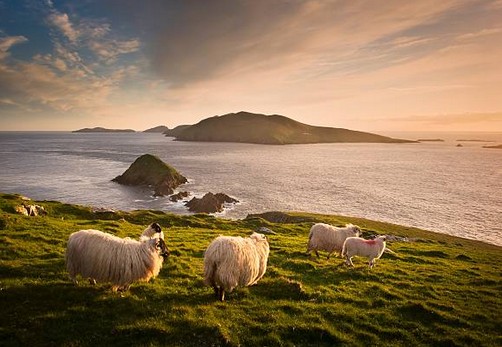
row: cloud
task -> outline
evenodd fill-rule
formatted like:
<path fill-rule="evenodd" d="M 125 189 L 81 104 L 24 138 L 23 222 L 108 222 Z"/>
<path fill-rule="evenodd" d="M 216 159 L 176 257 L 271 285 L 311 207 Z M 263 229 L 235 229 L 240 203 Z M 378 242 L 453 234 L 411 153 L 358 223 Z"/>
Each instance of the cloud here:
<path fill-rule="evenodd" d="M 164 6 L 157 3 L 156 13 L 149 12 L 151 22 L 161 25 L 149 47 L 153 71 L 177 87 L 188 83 L 205 81 L 223 76 L 238 76 L 247 71 L 255 73 L 288 65 L 294 70 L 320 62 L 335 63 L 377 40 L 432 21 L 446 11 L 456 7 L 460 2 L 450 0 L 439 3 L 431 0 L 418 2 L 386 1 L 379 2 L 353 1 L 348 2 L 330 1 L 263 1 L 218 0 L 209 2 L 184 1 L 174 8 L 171 3 L 166 2 Z M 395 46 L 405 47 L 418 46 L 432 40 L 428 38 L 411 36 L 396 39 Z M 134 6 L 130 13 L 136 13 Z"/>
<path fill-rule="evenodd" d="M 22 36 L 7 36 L 5 37 L 0 37 L 0 60 L 5 59 L 9 54 L 9 49 L 13 46 L 21 43 L 29 41 L 26 37 Z"/>
<path fill-rule="evenodd" d="M 80 34 L 74 27 L 70 21 L 68 15 L 65 13 L 61 13 L 57 11 L 53 10 L 51 14 L 49 15 L 47 19 L 50 24 L 58 28 L 63 34 L 65 36 L 73 43 L 77 40 Z"/>

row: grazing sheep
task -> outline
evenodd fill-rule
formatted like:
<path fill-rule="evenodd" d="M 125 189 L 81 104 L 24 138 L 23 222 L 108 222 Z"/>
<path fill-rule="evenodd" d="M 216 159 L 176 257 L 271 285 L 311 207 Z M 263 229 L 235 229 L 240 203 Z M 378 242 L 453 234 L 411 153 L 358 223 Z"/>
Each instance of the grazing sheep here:
<path fill-rule="evenodd" d="M 77 284 L 76 276 L 80 275 L 90 279 L 91 283 L 100 282 L 112 282 L 112 290 L 128 290 L 130 284 L 136 281 L 148 281 L 159 274 L 164 260 L 169 254 L 167 247 L 163 239 L 155 238 L 144 241 L 138 241 L 127 238 L 123 239 L 97 230 L 81 230 L 70 235 L 65 256 L 67 270 L 71 279 Z"/>
<path fill-rule="evenodd" d="M 362 238 L 358 237 L 350 237 L 346 239 L 343 246 L 342 255 L 346 257 L 346 264 L 349 265 L 354 266 L 351 259 L 354 256 L 363 256 L 369 258 L 369 265 L 371 269 L 374 265 L 375 259 L 379 259 L 384 252 L 386 248 L 386 236 L 379 236 L 372 240 L 366 240 Z"/>
<path fill-rule="evenodd" d="M 266 271 L 267 264 L 269 253 L 269 244 L 265 235 L 255 232 L 247 238 L 224 236 L 220 236 L 213 240 L 205 252 L 204 261 L 204 283 L 209 286 L 213 287 L 216 296 L 220 301 L 224 301 L 225 297 L 225 292 L 231 292 L 238 286 L 250 286 L 255 284 L 262 278 Z"/>
<path fill-rule="evenodd" d="M 310 230 L 307 248 L 307 253 L 310 254 L 313 250 L 319 259 L 319 250 L 328 251 L 328 260 L 333 252 L 341 252 L 345 238 L 350 237 L 359 236 L 362 230 L 357 226 L 347 223 L 345 227 L 335 227 L 331 225 L 323 223 L 315 223 Z"/>
<path fill-rule="evenodd" d="M 164 234 L 159 224 L 157 223 L 152 223 L 145 229 L 140 237 L 139 241 L 144 241 L 148 240 L 152 238 L 159 238 L 164 240 Z"/>

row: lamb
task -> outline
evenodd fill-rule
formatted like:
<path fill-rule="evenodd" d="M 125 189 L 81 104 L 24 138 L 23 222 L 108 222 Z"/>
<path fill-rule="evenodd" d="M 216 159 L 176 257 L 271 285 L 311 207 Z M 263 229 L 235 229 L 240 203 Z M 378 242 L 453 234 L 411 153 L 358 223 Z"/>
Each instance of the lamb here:
<path fill-rule="evenodd" d="M 221 301 L 225 301 L 225 292 L 231 292 L 238 286 L 250 286 L 255 284 L 265 275 L 269 253 L 269 244 L 265 235 L 254 232 L 248 238 L 224 236 L 220 236 L 213 240 L 205 252 L 204 259 L 204 283 L 209 286 L 213 287 L 216 297 Z"/>
<path fill-rule="evenodd" d="M 139 241 L 146 241 L 152 238 L 159 238 L 164 240 L 164 234 L 159 224 L 157 223 L 152 223 L 145 229 L 140 237 Z"/>
<path fill-rule="evenodd" d="M 91 283 L 100 282 L 111 282 L 113 291 L 127 291 L 134 281 L 148 281 L 158 275 L 162 266 L 164 259 L 168 257 L 169 251 L 163 239 L 155 238 L 143 241 L 138 241 L 127 238 L 123 239 L 113 235 L 97 230 L 80 230 L 70 235 L 65 256 L 67 270 L 71 279 L 77 284 L 76 276 L 80 275 L 90 279 Z"/>
<path fill-rule="evenodd" d="M 369 267 L 371 268 L 374 266 L 375 260 L 380 258 L 384 252 L 386 248 L 386 236 L 379 236 L 372 240 L 366 240 L 362 238 L 358 237 L 349 237 L 345 240 L 342 251 L 342 256 L 346 256 L 346 264 L 349 265 L 354 266 L 351 259 L 354 256 L 363 256 L 369 258 Z"/>
<path fill-rule="evenodd" d="M 345 227 L 335 227 L 331 225 L 323 223 L 315 223 L 310 230 L 307 248 L 307 254 L 310 254 L 313 250 L 319 259 L 319 250 L 323 250 L 328 252 L 327 258 L 328 260 L 333 252 L 341 252 L 345 238 L 350 237 L 359 236 L 362 230 L 357 226 L 347 223 Z"/>

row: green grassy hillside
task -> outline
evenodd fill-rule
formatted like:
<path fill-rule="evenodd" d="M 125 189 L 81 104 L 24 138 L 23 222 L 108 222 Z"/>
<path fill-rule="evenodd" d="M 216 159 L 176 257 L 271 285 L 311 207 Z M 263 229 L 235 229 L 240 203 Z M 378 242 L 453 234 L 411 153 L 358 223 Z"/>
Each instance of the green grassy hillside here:
<path fill-rule="evenodd" d="M 283 215 L 282 223 L 273 223 L 259 217 L 236 221 L 215 218 L 207 215 L 180 216 L 151 211 L 93 213 L 90 208 L 46 201 L 36 202 L 48 210 L 48 216 L 29 217 L 16 214 L 14 208 L 23 202 L 18 196 L 2 194 L 0 198 L 0 340 L 3 346 L 100 346 L 104 345 L 145 346 L 175 345 L 180 346 L 259 346 L 333 346 L 337 345 L 424 346 L 500 346 L 502 319 L 502 252 L 500 247 L 425 231 L 361 219 L 337 216 L 294 214 Z M 158 278 L 151 282 L 133 284 L 127 293 L 112 293 L 108 284 L 92 286 L 85 281 L 75 287 L 67 277 L 64 261 L 65 242 L 71 233 L 80 229 L 98 229 L 123 237 L 137 237 L 150 222 L 158 222 L 164 230 L 171 253 Z M 203 251 L 216 235 L 247 235 L 259 226 L 266 226 L 278 234 L 269 236 L 271 251 L 267 273 L 256 286 L 239 289 L 228 295 L 226 303 L 216 302 L 211 289 L 203 285 Z M 339 225 L 351 222 L 360 226 L 366 234 L 389 234 L 415 238 L 415 242 L 392 242 L 387 245 L 397 254 L 384 254 L 371 271 L 363 259 L 354 258 L 355 268 L 345 267 L 341 258 L 319 259 L 305 255 L 308 230 L 315 220 Z"/>

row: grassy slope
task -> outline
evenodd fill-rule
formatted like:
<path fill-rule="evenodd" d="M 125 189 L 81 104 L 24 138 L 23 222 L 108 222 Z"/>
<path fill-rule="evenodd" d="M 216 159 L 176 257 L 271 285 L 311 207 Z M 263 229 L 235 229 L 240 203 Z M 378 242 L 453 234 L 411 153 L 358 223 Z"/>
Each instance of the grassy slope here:
<path fill-rule="evenodd" d="M 365 231 L 422 238 L 417 242 L 394 242 L 388 245 L 397 255 L 385 254 L 370 271 L 362 259 L 355 259 L 356 269 L 344 267 L 341 259 L 310 258 L 304 254 L 310 222 L 275 224 L 257 218 L 243 221 L 231 221 L 203 215 L 178 216 L 151 211 L 95 215 L 88 208 L 51 202 L 41 202 L 50 213 L 44 217 L 28 217 L 14 214 L 13 207 L 21 202 L 13 195 L 0 195 L 0 340 L 3 345 L 181 345 L 185 346 L 232 345 L 386 345 L 449 345 L 501 346 L 502 254 L 500 247 L 404 227 L 360 219 L 336 216 L 308 215 L 309 218 L 335 224 L 350 222 L 360 225 Z M 171 254 L 160 274 L 153 282 L 135 284 L 123 295 L 112 293 L 106 284 L 91 286 L 84 281 L 76 287 L 67 279 L 64 263 L 65 243 L 70 233 L 80 229 L 95 228 L 119 235 L 137 237 L 147 224 L 158 221 L 164 229 Z M 257 286 L 235 290 L 224 304 L 215 301 L 211 289 L 202 285 L 203 251 L 214 237 L 220 234 L 245 235 L 258 226 L 266 226 L 278 233 L 270 236 L 271 252 L 267 273 Z"/>

